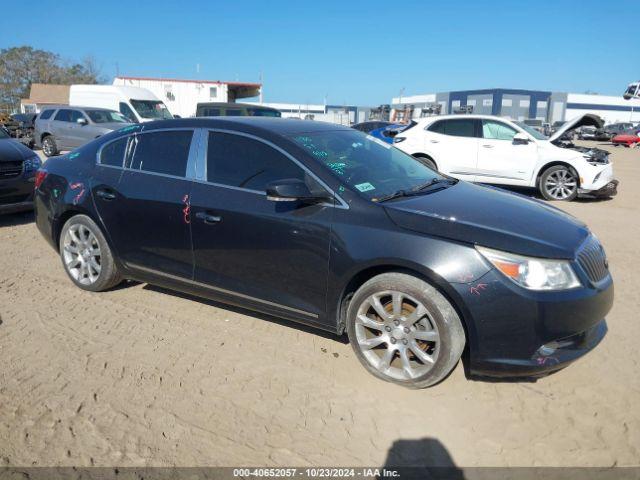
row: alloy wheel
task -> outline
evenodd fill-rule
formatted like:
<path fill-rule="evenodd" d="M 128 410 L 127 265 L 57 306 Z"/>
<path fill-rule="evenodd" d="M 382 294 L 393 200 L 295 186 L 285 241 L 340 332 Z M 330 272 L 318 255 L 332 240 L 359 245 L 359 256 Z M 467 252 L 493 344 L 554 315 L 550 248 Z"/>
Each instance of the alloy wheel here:
<path fill-rule="evenodd" d="M 563 200 L 572 196 L 577 188 L 577 178 L 567 169 L 562 169 L 551 172 L 546 179 L 544 187 L 551 197 L 558 200 Z"/>
<path fill-rule="evenodd" d="M 51 156 L 53 153 L 53 149 L 51 143 L 49 139 L 45 139 L 42 146 L 43 148 L 43 150 L 46 156 Z"/>
<path fill-rule="evenodd" d="M 382 291 L 374 294 L 365 299 L 359 307 L 355 321 L 355 332 L 358 347 L 369 364 L 381 373 L 397 380 L 410 380 L 423 376 L 432 369 L 438 358 L 441 342 L 437 326 L 422 303 L 407 294 L 397 291 Z"/>
<path fill-rule="evenodd" d="M 63 242 L 63 258 L 65 266 L 72 278 L 81 284 L 86 285 L 91 285 L 98 280 L 102 268 L 101 259 L 101 249 L 97 238 L 93 232 L 85 225 L 79 223 L 70 226 L 65 235 Z"/>

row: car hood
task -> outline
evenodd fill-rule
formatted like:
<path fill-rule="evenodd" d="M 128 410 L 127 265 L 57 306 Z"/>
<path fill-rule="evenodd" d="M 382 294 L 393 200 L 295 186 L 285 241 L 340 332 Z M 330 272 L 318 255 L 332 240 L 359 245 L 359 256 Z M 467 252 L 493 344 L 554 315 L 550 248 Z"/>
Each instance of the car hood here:
<path fill-rule="evenodd" d="M 23 144 L 12 139 L 0 139 L 0 162 L 11 161 L 23 161 L 35 155 L 35 152 L 23 145 Z"/>
<path fill-rule="evenodd" d="M 577 219 L 540 201 L 492 187 L 480 186 L 461 181 L 455 185 L 434 193 L 397 200 L 382 204 L 393 222 L 401 228 L 457 241 L 465 242 L 525 255 L 549 258 L 574 258 L 576 249 L 590 233 L 587 227 Z"/>
<path fill-rule="evenodd" d="M 591 126 L 601 129 L 604 125 L 604 121 L 599 116 L 592 114 L 584 114 L 567 121 L 547 140 L 553 142 L 559 139 L 566 133 L 582 126 Z"/>

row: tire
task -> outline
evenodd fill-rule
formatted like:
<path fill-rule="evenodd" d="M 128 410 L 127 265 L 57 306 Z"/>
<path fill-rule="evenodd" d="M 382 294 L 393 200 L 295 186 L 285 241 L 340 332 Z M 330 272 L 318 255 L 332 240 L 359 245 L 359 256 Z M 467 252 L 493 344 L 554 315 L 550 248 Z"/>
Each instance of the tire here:
<path fill-rule="evenodd" d="M 398 272 L 381 274 L 369 280 L 358 289 L 349 304 L 346 321 L 349 340 L 358 359 L 371 374 L 383 380 L 414 389 L 429 387 L 441 381 L 453 370 L 460 358 L 465 345 L 465 333 L 457 312 L 445 297 L 431 285 L 420 279 L 410 275 Z M 394 303 L 401 307 L 394 309 Z M 383 316 L 378 313 L 382 309 Z"/>
<path fill-rule="evenodd" d="M 436 164 L 431 158 L 423 156 L 415 156 L 414 158 L 418 159 L 419 161 L 428 167 L 437 172 L 437 168 Z"/>
<path fill-rule="evenodd" d="M 60 235 L 59 246 L 60 255 L 64 269 L 75 285 L 84 290 L 96 292 L 107 290 L 120 283 L 123 279 L 118 272 L 110 247 L 100 229 L 91 218 L 85 215 L 79 214 L 70 218 L 65 224 Z"/>
<path fill-rule="evenodd" d="M 577 172 L 571 167 L 563 165 L 556 165 L 546 169 L 540 177 L 539 186 L 539 191 L 546 200 L 555 201 L 572 201 L 578 196 L 579 178 Z"/>
<path fill-rule="evenodd" d="M 59 152 L 58 147 L 53 136 L 47 134 L 42 140 L 42 149 L 45 156 L 49 157 L 57 155 Z"/>

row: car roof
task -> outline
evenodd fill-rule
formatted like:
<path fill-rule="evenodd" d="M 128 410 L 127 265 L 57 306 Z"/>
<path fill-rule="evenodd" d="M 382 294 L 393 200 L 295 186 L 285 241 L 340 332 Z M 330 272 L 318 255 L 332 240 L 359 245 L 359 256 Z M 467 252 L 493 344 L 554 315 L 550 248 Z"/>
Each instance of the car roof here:
<path fill-rule="evenodd" d="M 198 102 L 196 107 L 219 107 L 240 108 L 238 109 L 247 108 L 255 108 L 272 110 L 276 110 L 275 108 L 262 105 L 249 104 L 245 103 L 225 102 Z"/>
<path fill-rule="evenodd" d="M 418 119 L 417 122 L 422 123 L 431 123 L 438 120 L 459 119 L 489 119 L 494 120 L 509 121 L 513 122 L 513 120 L 503 117 L 493 115 L 473 114 L 450 114 L 446 115 L 439 115 Z"/>
<path fill-rule="evenodd" d="M 69 105 L 49 105 L 42 108 L 40 113 L 41 113 L 47 110 L 66 109 L 91 110 L 108 111 L 112 112 L 116 111 L 114 110 L 101 107 L 96 107 Z"/>
<path fill-rule="evenodd" d="M 142 131 L 173 128 L 216 128 L 223 129 L 227 128 L 244 132 L 259 131 L 268 132 L 283 136 L 301 133 L 307 133 L 342 130 L 347 131 L 354 131 L 352 128 L 330 123 L 289 118 L 269 117 L 194 117 L 188 118 L 155 121 L 142 124 Z"/>

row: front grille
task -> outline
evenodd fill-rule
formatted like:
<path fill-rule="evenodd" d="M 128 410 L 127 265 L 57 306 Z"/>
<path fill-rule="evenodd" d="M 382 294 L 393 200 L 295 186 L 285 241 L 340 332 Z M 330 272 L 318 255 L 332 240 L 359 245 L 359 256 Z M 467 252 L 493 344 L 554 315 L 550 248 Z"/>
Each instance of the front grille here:
<path fill-rule="evenodd" d="M 4 179 L 13 178 L 21 175 L 23 168 L 23 161 L 9 161 L 7 162 L 0 162 L 0 179 Z"/>
<path fill-rule="evenodd" d="M 592 282 L 598 282 L 604 279 L 608 273 L 608 266 L 606 256 L 603 248 L 596 238 L 594 236 L 590 236 L 581 247 L 578 253 L 577 258 L 579 264 Z"/>

